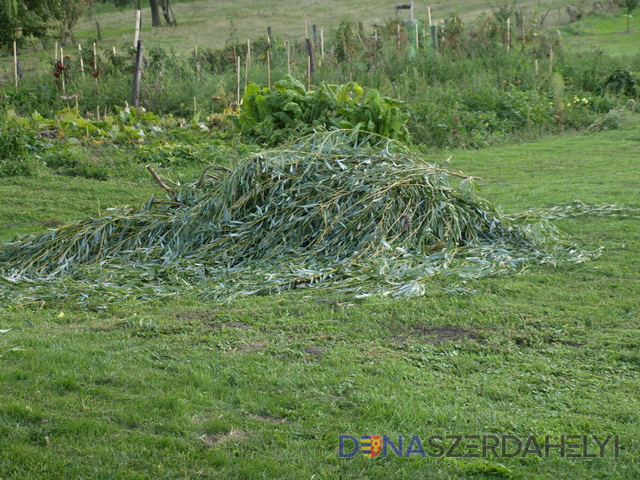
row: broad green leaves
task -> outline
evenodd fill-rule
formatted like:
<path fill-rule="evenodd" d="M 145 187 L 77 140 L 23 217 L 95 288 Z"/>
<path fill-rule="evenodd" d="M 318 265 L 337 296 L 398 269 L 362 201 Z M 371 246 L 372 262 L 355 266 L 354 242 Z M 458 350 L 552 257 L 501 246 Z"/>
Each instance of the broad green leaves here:
<path fill-rule="evenodd" d="M 284 80 L 277 82 L 272 90 L 253 84 L 249 85 L 243 99 L 243 110 L 238 119 L 239 124 L 245 134 L 262 143 L 273 145 L 318 131 L 347 128 L 376 134 L 386 138 L 408 141 L 409 135 L 406 126 L 408 116 L 401 108 L 401 102 L 384 97 L 376 89 L 369 89 L 366 93 L 363 87 L 354 82 L 340 85 L 321 84 L 317 90 L 307 92 L 303 83 L 288 75 Z"/>

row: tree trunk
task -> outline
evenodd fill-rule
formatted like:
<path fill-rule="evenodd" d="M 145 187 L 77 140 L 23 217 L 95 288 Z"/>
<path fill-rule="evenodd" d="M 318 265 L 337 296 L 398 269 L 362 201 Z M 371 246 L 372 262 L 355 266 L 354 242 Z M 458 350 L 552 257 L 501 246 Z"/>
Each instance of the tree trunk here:
<path fill-rule="evenodd" d="M 151 10 L 152 22 L 152 26 L 154 27 L 161 26 L 161 20 L 159 7 L 158 0 L 149 0 Z"/>
<path fill-rule="evenodd" d="M 172 25 L 176 26 L 177 24 L 173 11 L 171 7 L 170 0 L 159 0 L 163 11 L 163 15 L 167 24 L 168 25 Z"/>

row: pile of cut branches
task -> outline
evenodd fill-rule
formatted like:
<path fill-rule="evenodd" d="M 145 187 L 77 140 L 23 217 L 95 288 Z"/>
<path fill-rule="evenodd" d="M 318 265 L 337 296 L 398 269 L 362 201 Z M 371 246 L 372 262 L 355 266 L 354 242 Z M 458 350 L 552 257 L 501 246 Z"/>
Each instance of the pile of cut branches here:
<path fill-rule="evenodd" d="M 510 272 L 530 262 L 553 263 L 562 260 L 578 262 L 590 257 L 585 252 L 538 242 L 530 229 L 503 218 L 490 204 L 476 196 L 472 178 L 422 161 L 399 143 L 362 140 L 362 132 L 336 131 L 313 135 L 291 145 L 247 157 L 231 172 L 221 167 L 207 170 L 196 183 L 175 190 L 156 178 L 169 197 L 161 200 L 152 197 L 142 209 L 115 209 L 105 216 L 84 220 L 0 247 L 0 288 L 6 299 L 37 300 L 72 294 L 81 298 L 165 296 L 191 292 L 220 300 L 238 294 L 279 292 L 287 289 L 319 286 L 362 294 L 421 295 L 434 275 L 453 275 L 456 280 Z"/>

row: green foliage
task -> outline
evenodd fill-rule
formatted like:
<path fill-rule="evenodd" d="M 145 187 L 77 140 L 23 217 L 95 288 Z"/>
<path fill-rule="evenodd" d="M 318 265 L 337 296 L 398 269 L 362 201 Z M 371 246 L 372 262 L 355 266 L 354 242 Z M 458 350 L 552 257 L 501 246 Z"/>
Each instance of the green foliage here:
<path fill-rule="evenodd" d="M 62 41 L 66 41 L 72 38 L 72 32 L 77 22 L 88 6 L 87 2 L 80 0 L 59 1 L 55 0 L 6 0 L 0 4 L 0 47 L 8 48 L 15 39 L 21 45 L 30 37 L 44 39 L 51 34 L 51 30 L 56 31 L 56 38 Z"/>
<path fill-rule="evenodd" d="M 603 82 L 602 89 L 603 93 L 607 91 L 611 91 L 616 93 L 623 94 L 630 97 L 636 97 L 638 94 L 636 86 L 637 84 L 634 75 L 628 70 L 617 69 Z"/>
<path fill-rule="evenodd" d="M 272 90 L 253 84 L 248 87 L 243 99 L 242 108 L 238 121 L 243 133 L 266 144 L 274 145 L 292 138 L 304 136 L 315 131 L 337 129 L 350 129 L 373 133 L 386 138 L 408 140 L 408 132 L 405 126 L 409 116 L 401 109 L 401 102 L 384 97 L 376 90 L 371 89 L 367 92 L 355 82 L 339 85 L 321 84 L 318 90 L 307 92 L 304 84 L 289 76 L 275 84 Z"/>
<path fill-rule="evenodd" d="M 9 111 L 0 114 L 0 177 L 20 175 L 32 175 L 36 174 L 39 168 L 43 166 L 39 156 L 43 152 L 48 144 L 32 130 L 25 121 Z"/>

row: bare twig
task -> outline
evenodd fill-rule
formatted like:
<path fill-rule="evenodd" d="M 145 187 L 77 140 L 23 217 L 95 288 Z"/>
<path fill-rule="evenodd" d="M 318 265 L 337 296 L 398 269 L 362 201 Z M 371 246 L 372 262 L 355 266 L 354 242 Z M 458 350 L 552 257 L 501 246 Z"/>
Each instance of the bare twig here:
<path fill-rule="evenodd" d="M 146 167 L 147 169 L 151 174 L 159 185 L 159 186 L 172 195 L 176 195 L 176 191 L 164 183 L 157 173 L 155 171 L 151 165 L 147 165 Z"/>
<path fill-rule="evenodd" d="M 200 188 L 206 177 L 208 171 L 213 169 L 214 170 L 224 171 L 228 173 L 232 172 L 233 171 L 228 168 L 223 166 L 217 165 L 211 165 L 207 167 L 206 167 L 203 172 L 200 178 L 196 184 L 196 188 Z"/>

